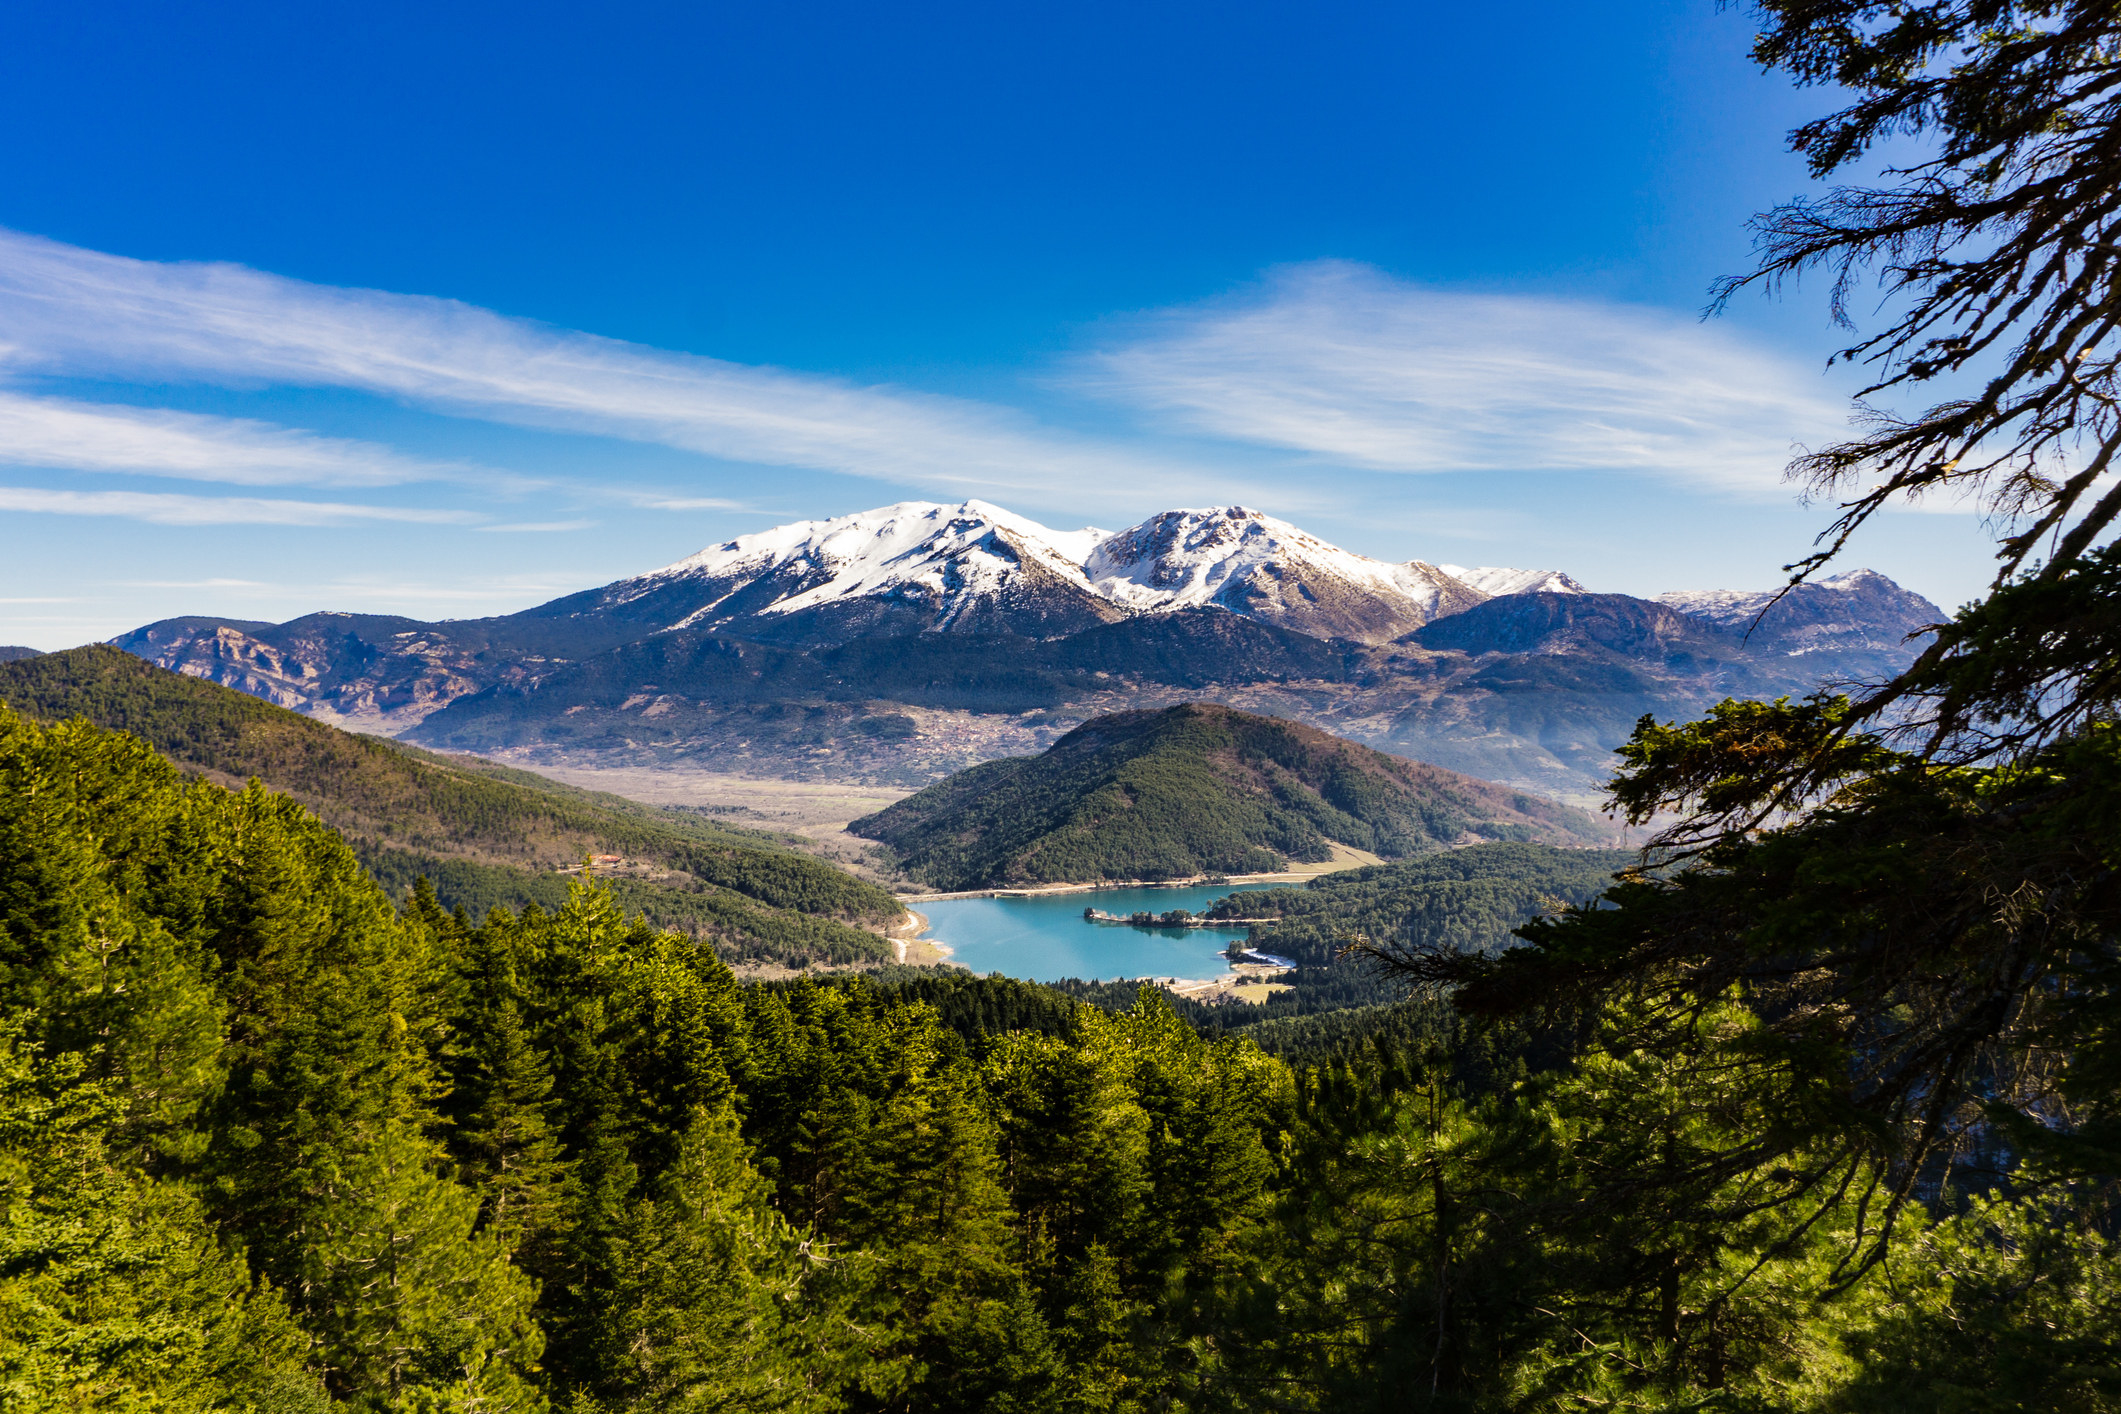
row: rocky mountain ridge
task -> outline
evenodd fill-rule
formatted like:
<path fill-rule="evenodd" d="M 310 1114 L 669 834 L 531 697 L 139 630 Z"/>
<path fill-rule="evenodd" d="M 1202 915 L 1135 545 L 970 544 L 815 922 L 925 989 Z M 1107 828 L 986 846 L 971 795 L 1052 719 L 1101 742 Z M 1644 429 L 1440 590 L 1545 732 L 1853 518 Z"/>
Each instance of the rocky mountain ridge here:
<path fill-rule="evenodd" d="M 1124 531 L 1057 531 L 980 500 L 954 505 L 911 501 L 829 520 L 798 522 L 723 542 L 667 567 L 530 610 L 542 618 L 604 616 L 663 630 L 730 631 L 751 639 L 808 646 L 907 632 L 1005 632 L 1051 638 L 1127 617 L 1212 605 L 1318 636 L 1381 644 L 1488 596 L 1421 560 L 1392 564 L 1349 552 L 1248 507 L 1166 511 Z"/>
<path fill-rule="evenodd" d="M 1041 749 L 1083 716 L 1201 697 L 1304 721 L 1382 748 L 1575 800 L 1590 796 L 1637 716 L 1691 714 L 1724 695 L 1775 695 L 1890 674 L 1913 656 L 1911 637 L 1943 617 L 1938 608 L 1872 571 L 1855 571 L 1787 592 L 1672 593 L 1655 600 L 1596 593 L 1558 571 L 1388 563 L 1353 554 L 1243 506 L 1167 512 L 1122 532 L 1057 532 L 982 502 L 912 503 L 740 537 L 653 572 L 497 618 L 437 622 L 325 612 L 278 625 L 207 618 L 161 620 L 115 641 L 138 656 L 340 724 L 460 750 L 683 755 L 758 774 L 827 772 L 916 786 L 997 754 Z"/>
<path fill-rule="evenodd" d="M 1746 638 L 1793 654 L 1830 650 L 1897 651 L 1911 638 L 1944 618 L 1937 606 L 1872 569 L 1857 569 L 1778 591 L 1667 592 L 1656 596 L 1656 602 Z"/>

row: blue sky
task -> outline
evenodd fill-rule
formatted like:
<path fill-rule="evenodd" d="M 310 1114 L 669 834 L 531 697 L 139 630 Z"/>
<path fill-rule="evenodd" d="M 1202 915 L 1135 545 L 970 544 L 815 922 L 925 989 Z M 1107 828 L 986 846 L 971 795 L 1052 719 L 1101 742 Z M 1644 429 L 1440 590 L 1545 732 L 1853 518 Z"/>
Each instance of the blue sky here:
<path fill-rule="evenodd" d="M 1746 264 L 1746 215 L 1805 186 L 1781 134 L 1828 100 L 1752 70 L 1746 16 L 1704 0 L 1599 4 L 1033 5 L 132 5 L 20 0 L 0 14 L 0 380 L 0 641 L 56 648 L 183 612 L 276 620 L 323 607 L 446 617 L 502 612 L 668 562 L 732 534 L 907 499 L 986 498 L 1059 526 L 1122 526 L 1169 506 L 1244 501 L 1380 558 L 1555 567 L 1619 592 L 1767 585 L 1826 519 L 1777 480 L 1791 447 L 1840 433 L 1848 387 L 1821 374 L 1835 336 L 1808 293 L 1697 321 L 1709 281 Z M 1986 535 L 1970 514 L 1888 515 L 1853 556 L 1951 605 L 1986 578 Z"/>

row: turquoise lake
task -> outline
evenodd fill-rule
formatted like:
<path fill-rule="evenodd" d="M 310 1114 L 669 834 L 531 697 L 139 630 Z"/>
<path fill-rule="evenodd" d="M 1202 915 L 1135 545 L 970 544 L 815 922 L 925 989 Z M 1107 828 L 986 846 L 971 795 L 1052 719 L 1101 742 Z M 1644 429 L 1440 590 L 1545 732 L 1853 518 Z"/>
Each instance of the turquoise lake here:
<path fill-rule="evenodd" d="M 1110 889 L 1028 898 L 983 898 L 936 901 L 910 905 L 930 920 L 923 938 L 949 949 L 951 961 L 982 975 L 994 972 L 1031 981 L 1050 981 L 1069 977 L 1100 980 L 1143 977 L 1214 978 L 1228 970 L 1223 951 L 1232 941 L 1242 941 L 1248 929 L 1146 929 L 1088 922 L 1082 916 L 1086 906 L 1116 914 L 1183 909 L 1197 914 L 1218 898 L 1270 885 L 1220 886 Z"/>

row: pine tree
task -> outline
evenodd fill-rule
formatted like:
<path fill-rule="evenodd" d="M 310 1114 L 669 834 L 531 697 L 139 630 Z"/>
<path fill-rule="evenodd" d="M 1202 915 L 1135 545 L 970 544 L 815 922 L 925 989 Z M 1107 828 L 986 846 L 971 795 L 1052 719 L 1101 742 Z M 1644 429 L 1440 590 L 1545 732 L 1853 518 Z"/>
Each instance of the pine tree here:
<path fill-rule="evenodd" d="M 733 1115 L 698 1112 L 684 1135 L 677 1158 L 654 1184 L 654 1195 L 633 1201 L 611 1245 L 609 1266 L 594 1299 L 599 1317 L 589 1391 L 607 1408 L 664 1411 L 806 1411 L 838 1408 L 840 1387 L 854 1377 L 873 1339 L 848 1321 L 842 1284 L 833 1280 L 831 1252 L 782 1220 L 768 1202 L 769 1187 L 748 1165 Z"/>
<path fill-rule="evenodd" d="M 157 892 L 147 882 L 176 839 L 191 836 L 200 793 L 184 789 L 172 769 L 133 739 L 80 726 L 38 729 L 0 707 L 0 793 L 12 806 L 0 814 L 0 1001 L 31 1024 L 35 1037 L 53 1051 L 79 1051 L 126 1106 L 125 1124 L 112 1142 L 171 1157 L 197 1152 L 200 1106 L 219 1088 L 222 1011 L 207 978 L 212 960 L 141 905 Z"/>
<path fill-rule="evenodd" d="M 1017 1211 L 1051 1243 L 1054 1261 L 1073 1262 L 1094 1243 L 1131 1248 L 1138 1240 L 1150 1186 L 1147 1168 L 1150 1122 L 1127 1084 L 1127 1066 L 1094 1017 L 1085 1021 L 1093 1038 L 1078 1046 L 1059 1039 L 1020 1034 L 1005 1038 L 988 1059 L 989 1082 L 1003 1105 L 1001 1145 L 1007 1181 Z"/>
<path fill-rule="evenodd" d="M 303 1368 L 309 1342 L 272 1289 L 254 1286 L 239 1256 L 223 1251 L 196 1200 L 180 1185 L 131 1174 L 114 1161 L 106 1140 L 125 1124 L 126 1102 L 106 1084 L 90 1079 L 78 1053 L 44 1060 L 20 1035 L 20 1016 L 0 1030 L 0 1408 L 25 1411 L 93 1408 L 322 1414 L 328 1403 L 323 1387 Z"/>
<path fill-rule="evenodd" d="M 432 1146 L 414 1136 L 394 1132 L 338 1166 L 333 1190 L 306 1213 L 296 1275 L 306 1323 L 323 1342 L 328 1382 L 344 1397 L 399 1406 L 457 1407 L 497 1411 L 541 1411 L 546 1402 L 531 1377 L 545 1340 L 534 1314 L 537 1284 L 509 1264 L 507 1252 L 495 1236 L 474 1232 L 480 1204 L 474 1195 L 436 1173 Z"/>
<path fill-rule="evenodd" d="M 554 1121 L 553 1073 L 522 1015 L 523 988 L 514 959 L 514 938 L 502 927 L 466 932 L 465 1012 L 458 1018 L 453 1039 L 450 1144 L 462 1180 L 480 1197 L 482 1226 L 511 1254 L 537 1248 L 528 1261 L 533 1269 L 563 1229 L 571 1198 L 572 1169 Z"/>

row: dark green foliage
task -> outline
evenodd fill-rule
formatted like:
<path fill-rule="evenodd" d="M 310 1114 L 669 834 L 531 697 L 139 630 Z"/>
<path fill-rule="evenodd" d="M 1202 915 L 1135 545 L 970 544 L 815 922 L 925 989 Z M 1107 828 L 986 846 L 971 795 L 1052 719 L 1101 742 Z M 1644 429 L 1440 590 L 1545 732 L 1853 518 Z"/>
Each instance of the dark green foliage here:
<path fill-rule="evenodd" d="M 255 778 L 300 800 L 355 844 L 365 864 L 399 898 L 421 875 L 430 878 L 443 905 L 481 916 L 495 906 L 554 905 L 566 897 L 566 881 L 551 870 L 594 853 L 615 853 L 672 871 L 664 881 L 621 880 L 626 898 L 660 924 L 710 936 L 732 959 L 846 963 L 889 957 L 889 945 L 852 924 L 895 921 L 901 909 L 886 891 L 787 847 L 770 835 L 722 826 L 689 812 L 660 810 L 474 759 L 441 757 L 384 740 L 345 733 L 231 689 L 162 670 L 118 650 L 93 646 L 0 667 L 0 698 L 35 719 L 78 717 L 137 735 L 177 763 L 228 785 Z"/>
<path fill-rule="evenodd" d="M 399 917 L 332 832 L 286 798 L 188 783 L 136 739 L 71 723 L 43 731 L 0 709 L 0 976 L 8 1023 L 102 1089 L 110 1115 L 80 1159 L 91 1177 L 106 1154 L 119 1209 L 136 1193 L 178 1228 L 210 1220 L 250 1258 L 234 1289 L 269 1281 L 304 1334 L 266 1340 L 258 1359 L 292 1353 L 274 1387 L 308 1389 L 318 1377 L 335 1395 L 362 1401 L 490 1397 L 526 1409 L 539 1403 L 525 1381 L 542 1341 L 528 1318 L 532 1287 L 472 1225 L 478 1199 L 448 1180 L 429 1132 L 438 1078 L 431 1053 L 445 1034 L 453 966 L 424 916 Z M 170 1236 L 169 1273 L 229 1287 L 194 1255 L 203 1237 Z M 179 1184 L 165 1199 L 141 1183 Z M 97 1367 L 125 1370 L 115 1352 Z M 126 1282 L 127 1300 L 152 1289 Z"/>
<path fill-rule="evenodd" d="M 1029 1031 L 1062 1038 L 1074 1035 L 1075 1005 L 1054 988 L 997 975 L 979 977 L 960 970 L 885 967 L 868 974 L 874 984 L 890 995 L 935 1007 L 939 1021 L 976 1046 L 982 1039 L 1010 1032 Z M 1123 1010 L 1132 1005 L 1137 989 L 1130 987 L 1127 1004 L 1114 1009 Z"/>
<path fill-rule="evenodd" d="M 768 961 L 800 966 L 810 962 L 833 965 L 870 964 L 892 955 L 891 945 L 877 935 L 831 917 L 771 907 L 730 889 L 672 889 L 620 876 L 606 882 L 615 897 L 658 927 L 677 929 L 709 941 L 720 956 L 733 962 Z M 564 905 L 573 884 L 570 876 L 552 872 L 539 873 L 363 846 L 356 852 L 369 871 L 394 897 L 406 897 L 420 878 L 428 879 L 441 902 L 479 918 L 499 907 L 516 911 L 531 903 L 550 911 Z"/>
<path fill-rule="evenodd" d="M 0 1352 L 5 1397 L 29 1408 L 86 1390 L 107 1405 L 186 1409 L 829 1410 L 1522 1409 L 1524 1395 L 1678 1408 L 1702 1388 L 1817 1389 L 1804 1408 L 1876 1408 L 1918 1389 L 1940 1409 L 2037 1386 L 2060 1407 L 2102 1409 L 2113 1255 L 2095 1226 L 2059 1227 L 2046 1208 L 2005 1200 L 1936 1223 L 1881 1284 L 1836 1267 L 1864 1226 L 1860 1187 L 1786 1202 L 1834 1152 L 1804 1136 L 1833 1103 L 1832 1075 L 1776 1068 L 1774 1028 L 1727 1001 L 1696 1011 L 1686 1046 L 1643 1047 L 1674 1025 L 1635 1005 L 1529 1025 L 1472 1021 L 1433 998 L 1331 1013 L 1303 1008 L 1374 980 L 1354 962 L 1299 969 L 1290 1005 L 1207 1007 L 1113 986 L 1049 987 L 921 969 L 743 986 L 698 938 L 652 928 L 602 885 L 473 920 L 418 885 L 394 908 L 335 834 L 283 796 L 189 781 L 130 736 L 0 717 L 0 965 Z M 1597 856 L 1502 844 L 1267 896 L 1284 917 L 1326 923 L 1325 898 L 1437 940 L 1485 939 L 1505 915 L 1468 885 L 1589 884 Z M 1722 1161 L 1759 1126 L 1796 1137 L 1771 1165 Z M 1838 1282 L 1857 1294 L 1821 1317 L 1811 1305 Z"/>
<path fill-rule="evenodd" d="M 1458 1029 L 1455 1016 L 1432 998 L 1336 1009 L 1309 1015 L 1271 1018 L 1244 1027 L 1244 1036 L 1265 1051 L 1294 1064 L 1323 1065 L 1362 1059 L 1381 1043 L 1400 1053 L 1416 1053 L 1441 1048 Z"/>
<path fill-rule="evenodd" d="M 1597 839 L 1604 833 L 1589 816 L 1527 795 L 1359 747 L 1310 728 L 1210 705 L 1190 704 L 1161 711 L 1130 712 L 1099 719 L 1071 732 L 1042 757 L 1007 759 L 977 766 L 849 827 L 896 849 L 908 871 L 941 889 L 1041 882 L 1171 878 L 1276 870 L 1287 860 L 1325 861 L 1332 841 L 1398 858 L 1466 838 Z"/>
<path fill-rule="evenodd" d="M 1494 843 L 1431 855 L 1406 863 L 1367 867 L 1323 875 L 1302 887 L 1233 893 L 1208 911 L 1210 917 L 1272 918 L 1254 926 L 1246 946 L 1309 966 L 1325 966 L 1360 937 L 1381 948 L 1415 947 L 1481 955 L 1512 944 L 1516 930 L 1541 915 L 1594 899 L 1611 886 L 1615 874 L 1637 862 L 1637 856 L 1622 851 L 1564 850 L 1536 844 Z"/>
<path fill-rule="evenodd" d="M 798 1232 L 773 1210 L 769 1187 L 749 1165 L 733 1118 L 699 1112 L 688 1126 L 674 1161 L 647 1193 L 629 1203 L 610 1240 L 594 1296 L 598 1312 L 587 1339 L 588 1392 L 607 1407 L 652 1410 L 810 1410 L 838 1408 L 837 1389 L 851 1378 L 867 1344 L 849 1323 L 844 1301 L 815 1301 L 804 1288 L 830 1281 Z"/>
<path fill-rule="evenodd" d="M 43 1057 L 15 1031 L 0 1034 L 0 1396 L 10 1408 L 148 1408 L 187 1411 L 232 1410 L 323 1411 L 329 1402 L 320 1382 L 304 1367 L 308 1341 L 272 1288 L 256 1285 L 241 1260 L 221 1248 L 196 1196 L 183 1186 L 140 1174 L 113 1154 L 112 1137 L 122 1125 L 126 1105 L 112 1087 L 87 1079 L 79 1052 Z"/>

